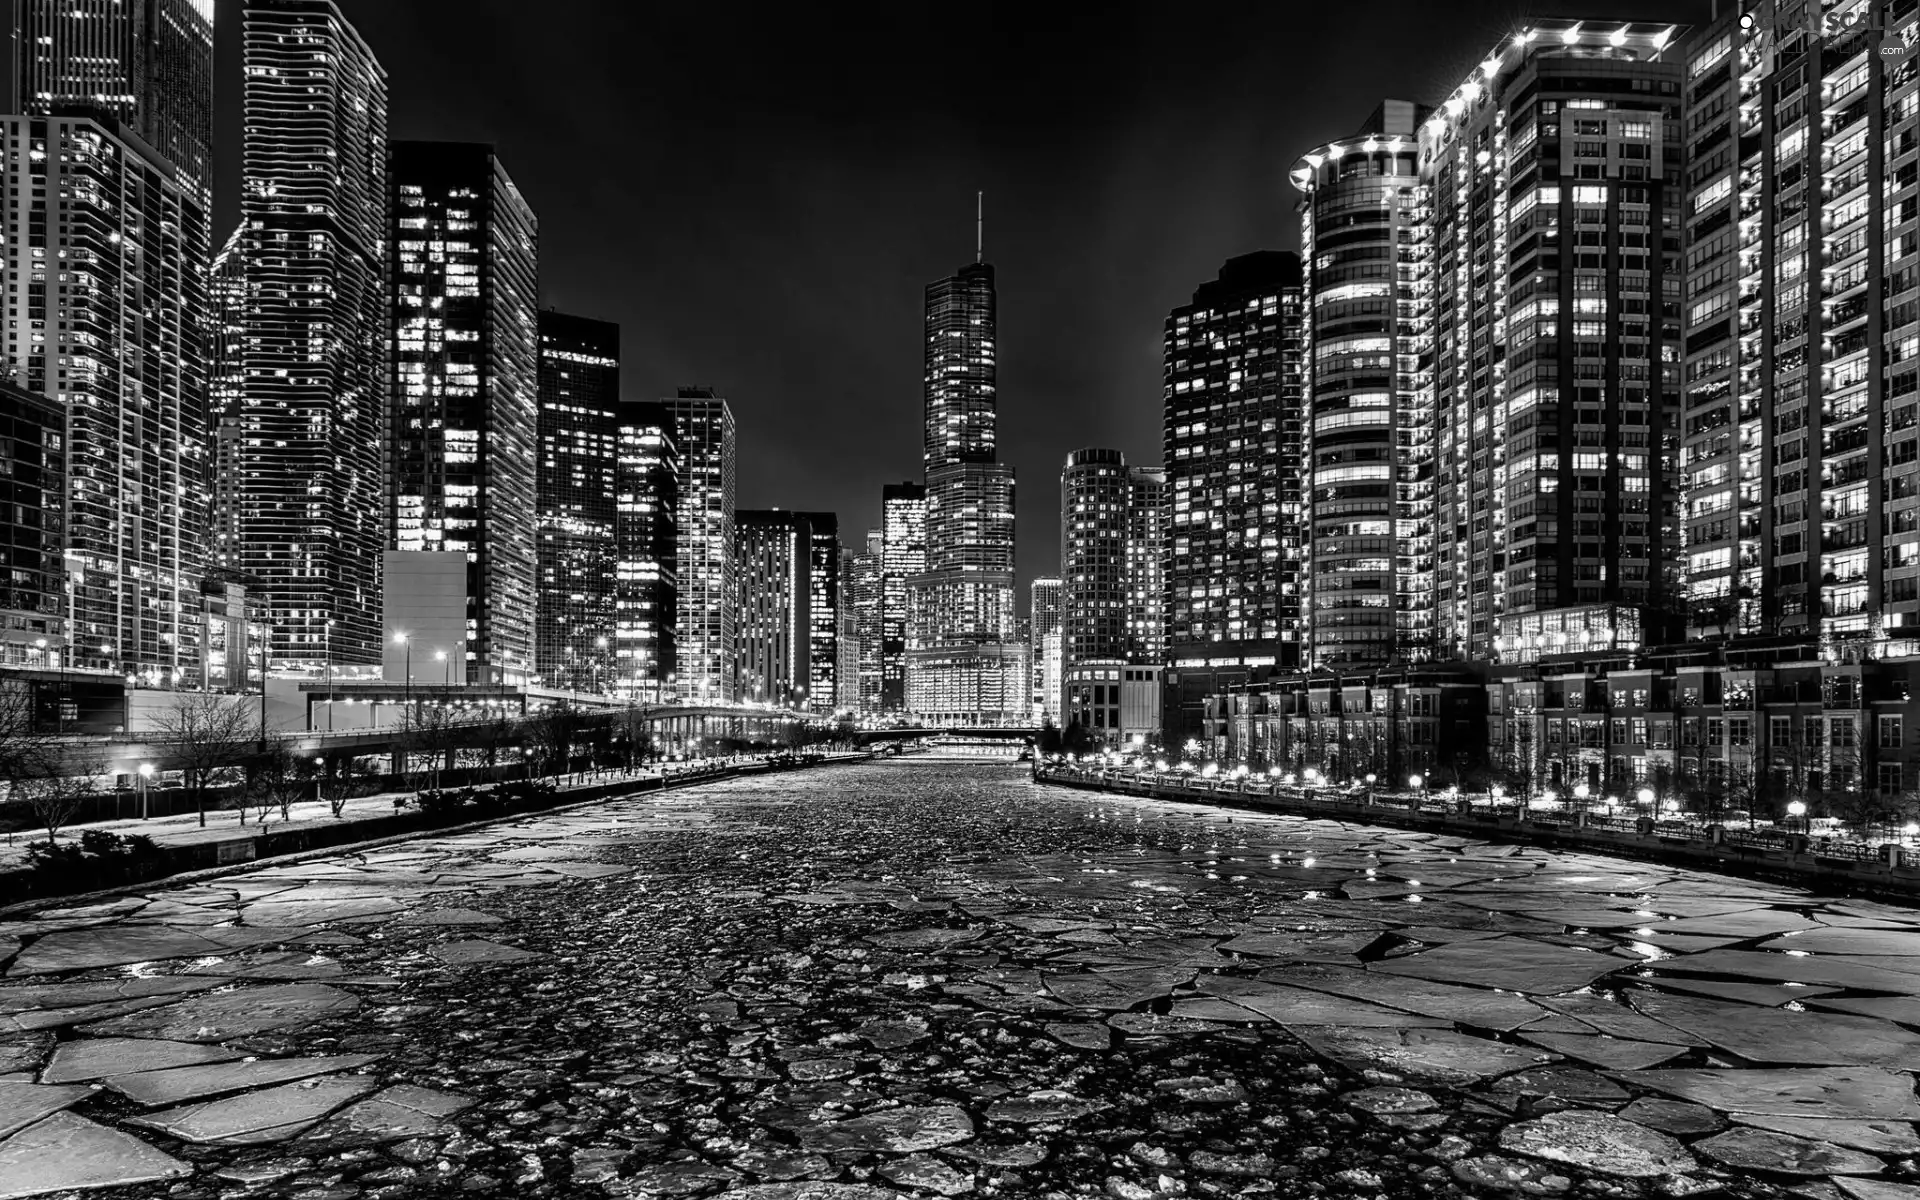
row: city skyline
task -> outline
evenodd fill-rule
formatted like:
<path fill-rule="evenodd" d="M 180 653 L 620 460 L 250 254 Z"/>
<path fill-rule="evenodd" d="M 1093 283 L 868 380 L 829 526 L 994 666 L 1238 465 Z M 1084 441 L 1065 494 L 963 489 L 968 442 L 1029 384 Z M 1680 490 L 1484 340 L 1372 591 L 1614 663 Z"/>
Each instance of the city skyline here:
<path fill-rule="evenodd" d="M 1079 94 L 1083 73 L 1103 57 L 1062 19 L 1022 17 L 1023 49 L 1006 50 L 1010 86 L 970 110 L 957 99 L 918 94 L 897 66 L 876 81 L 905 108 L 895 117 L 806 63 L 843 55 L 821 31 L 778 21 L 736 30 L 698 12 L 652 17 L 611 4 L 558 3 L 528 26 L 503 5 L 418 3 L 394 5 L 341 0 L 340 10 L 392 71 L 390 119 L 393 137 L 493 142 L 542 219 L 542 304 L 615 322 L 628 331 L 624 395 L 641 402 L 693 383 L 729 396 L 741 421 L 742 505 L 838 512 L 845 531 L 880 523 L 877 484 L 904 477 L 920 443 L 917 334 L 921 288 L 972 258 L 975 191 L 986 191 L 986 250 L 1003 290 L 1001 457 L 1029 480 L 1052 480 L 1064 455 L 1086 444 L 1114 445 L 1137 462 L 1158 462 L 1160 322 L 1227 258 L 1259 248 L 1297 249 L 1299 229 L 1286 169 L 1303 149 L 1344 136 L 1386 93 L 1433 104 L 1470 68 L 1481 50 L 1534 14 L 1704 22 L 1707 4 L 1384 5 L 1365 68 L 1317 74 L 1217 72 L 1219 63 L 1255 59 L 1262 46 L 1337 33 L 1339 14 L 1248 13 L 1233 31 L 1167 30 L 1125 10 L 1099 37 L 1130 69 L 1122 94 L 1104 110 Z M 711 88 L 714 55 L 657 55 L 646 71 L 570 50 L 567 106 L 528 88 L 487 82 L 522 74 L 509 60 L 552 58 L 591 29 L 611 47 L 627 37 L 730 49 L 717 66 L 742 86 L 723 89 L 722 110 L 680 99 Z M 236 218 L 240 22 L 222 7 L 217 29 L 215 247 Z M 1214 126 L 1189 178 L 1160 170 L 1201 111 Z M 1018 586 L 1058 570 L 1051 537 L 1020 538 Z M 1016 522 L 1029 532 L 1056 525 L 1052 486 L 1022 488 Z M 913 135 L 909 158 L 846 149 L 894 135 L 924 111 L 937 133 Z M 629 159 L 595 186 L 571 187 L 579 161 L 614 144 Z M 748 147 L 780 168 L 778 188 L 726 164 Z M 781 112 L 793 94 L 828 132 L 808 134 Z M 809 414 L 827 404 L 860 433 L 842 440 Z M 770 329 L 765 341 L 743 344 L 732 332 L 744 321 Z M 910 39 L 915 17 L 886 22 L 877 36 Z M 574 105 L 628 115 L 614 122 L 574 119 Z M 876 130 L 867 138 L 828 135 L 845 122 Z M 1036 70 L 1047 57 L 1067 62 L 1066 72 Z M 1148 62 L 1166 79 L 1141 80 Z"/>

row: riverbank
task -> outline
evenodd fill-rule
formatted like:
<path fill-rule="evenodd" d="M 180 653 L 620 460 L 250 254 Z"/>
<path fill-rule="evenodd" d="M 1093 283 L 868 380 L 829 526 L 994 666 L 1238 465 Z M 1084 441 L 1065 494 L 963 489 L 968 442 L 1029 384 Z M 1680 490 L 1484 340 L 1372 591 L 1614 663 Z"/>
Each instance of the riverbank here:
<path fill-rule="evenodd" d="M 1795 884 L 1820 891 L 1875 894 L 1920 901 L 1920 852 L 1897 844 L 1810 838 L 1802 834 L 1752 833 L 1736 828 L 1581 812 L 1492 809 L 1433 796 L 1336 795 L 1261 781 L 1182 779 L 1055 766 L 1035 771 L 1036 782 L 1084 790 L 1197 803 L 1532 844 L 1662 862 Z"/>
<path fill-rule="evenodd" d="M 651 791 L 668 790 L 737 776 L 869 760 L 871 752 L 842 752 L 775 768 L 766 759 L 718 759 L 672 764 L 664 771 L 590 772 L 558 777 L 550 797 L 481 818 L 472 809 L 446 814 L 421 811 L 414 791 L 354 798 L 336 817 L 324 801 L 305 801 L 290 806 L 287 818 L 239 826 L 232 811 L 209 815 L 210 823 L 202 828 L 192 813 L 157 819 L 105 822 L 86 827 L 124 837 L 139 835 L 150 838 L 161 853 L 155 872 L 135 881 L 104 880 L 92 874 L 57 876 L 26 866 L 25 836 L 0 849 L 0 903 L 13 906 L 89 893 L 178 882 L 188 873 L 202 878 L 258 861 L 320 851 L 338 851 L 459 828 L 477 828 L 503 821 Z"/>

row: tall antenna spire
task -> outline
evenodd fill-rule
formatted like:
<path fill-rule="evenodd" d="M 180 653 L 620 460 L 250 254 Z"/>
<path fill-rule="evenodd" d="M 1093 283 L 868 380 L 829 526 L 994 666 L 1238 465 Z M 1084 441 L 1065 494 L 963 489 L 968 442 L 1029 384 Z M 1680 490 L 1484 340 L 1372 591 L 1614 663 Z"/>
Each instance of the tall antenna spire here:
<path fill-rule="evenodd" d="M 976 264 L 981 263 L 983 259 L 983 190 L 976 193 L 977 206 L 976 215 Z"/>

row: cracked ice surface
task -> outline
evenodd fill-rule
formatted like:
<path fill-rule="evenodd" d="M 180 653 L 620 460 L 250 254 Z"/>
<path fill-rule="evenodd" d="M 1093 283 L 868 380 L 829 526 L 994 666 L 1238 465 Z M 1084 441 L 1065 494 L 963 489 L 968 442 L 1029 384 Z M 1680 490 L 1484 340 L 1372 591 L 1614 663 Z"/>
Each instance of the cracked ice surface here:
<path fill-rule="evenodd" d="M 112 1188 L 112 1197 L 680 1196 L 799 1200 L 950 1196 L 1044 1198 L 1556 1196 L 1918 1200 L 1920 918 L 1910 910 L 1681 870 L 1448 837 L 1041 789 L 1007 766 L 911 760 L 752 778 L 229 875 L 0 924 L 0 1198 Z"/>

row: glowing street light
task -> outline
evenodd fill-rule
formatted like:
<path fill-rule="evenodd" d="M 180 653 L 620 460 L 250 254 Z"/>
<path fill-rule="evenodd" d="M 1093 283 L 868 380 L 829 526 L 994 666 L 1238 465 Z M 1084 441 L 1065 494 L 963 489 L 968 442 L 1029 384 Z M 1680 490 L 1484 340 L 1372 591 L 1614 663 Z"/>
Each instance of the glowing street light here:
<path fill-rule="evenodd" d="M 145 821 L 149 816 L 149 796 L 148 787 L 155 770 L 154 763 L 140 763 L 138 770 L 138 776 L 140 780 L 141 806 L 141 818 Z"/>
<path fill-rule="evenodd" d="M 1787 812 L 1789 816 L 1801 822 L 1802 826 L 1802 832 L 1806 832 L 1805 819 L 1808 806 L 1802 801 L 1797 799 L 1790 802 L 1787 806 Z"/>

